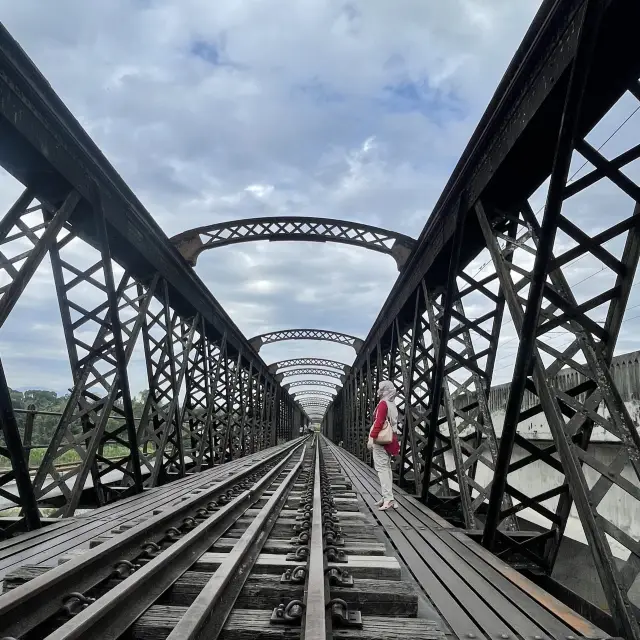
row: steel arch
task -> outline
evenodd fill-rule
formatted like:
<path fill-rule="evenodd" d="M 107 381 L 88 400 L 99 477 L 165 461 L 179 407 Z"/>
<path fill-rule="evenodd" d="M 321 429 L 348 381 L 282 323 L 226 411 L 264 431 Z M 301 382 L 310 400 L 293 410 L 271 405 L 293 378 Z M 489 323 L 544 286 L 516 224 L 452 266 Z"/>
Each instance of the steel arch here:
<path fill-rule="evenodd" d="M 282 385 L 284 389 L 288 391 L 292 388 L 303 386 L 316 386 L 327 387 L 336 390 L 342 387 L 339 384 L 327 381 L 315 379 L 305 379 L 301 380 L 294 381 L 290 383 Z"/>
<path fill-rule="evenodd" d="M 336 397 L 335 394 L 327 391 L 315 390 L 310 389 L 308 390 L 294 391 L 293 393 L 295 402 L 299 402 L 306 398 L 317 397 L 315 398 L 323 397 L 327 397 L 333 399 Z"/>
<path fill-rule="evenodd" d="M 403 268 L 416 245 L 416 240 L 403 234 L 369 225 L 334 219 L 297 216 L 265 217 L 228 221 L 187 230 L 170 238 L 180 253 L 192 266 L 196 265 L 199 254 L 206 250 L 233 244 L 260 240 L 279 241 L 291 240 L 321 242 L 334 242 L 362 247 L 392 256 L 396 262 L 399 271 Z"/>
<path fill-rule="evenodd" d="M 311 404 L 306 404 L 302 406 L 302 410 L 305 412 L 310 409 L 316 409 L 320 410 L 324 412 L 326 411 L 328 405 L 326 405 L 319 403 L 309 403 Z"/>
<path fill-rule="evenodd" d="M 331 402 L 331 400 L 327 398 L 311 397 L 301 399 L 298 403 L 301 406 L 317 405 L 328 406 Z"/>
<path fill-rule="evenodd" d="M 327 405 L 317 404 L 309 404 L 302 407 L 302 411 L 306 413 L 311 410 L 317 411 L 326 412 L 327 408 Z"/>
<path fill-rule="evenodd" d="M 308 368 L 301 367 L 301 368 L 285 370 L 278 375 L 284 378 L 288 377 L 305 375 L 308 376 L 316 376 L 318 375 L 330 377 L 338 380 L 342 383 L 345 377 L 344 375 L 335 371 L 322 369 Z"/>
<path fill-rule="evenodd" d="M 357 354 L 363 343 L 362 339 L 351 335 L 329 330 L 317 329 L 287 329 L 267 333 L 255 336 L 249 340 L 252 347 L 257 351 L 264 345 L 282 341 L 293 340 L 304 340 L 327 341 L 353 347 Z"/>
<path fill-rule="evenodd" d="M 313 367 L 324 367 L 332 369 L 335 369 L 344 373 L 348 373 L 351 368 L 348 364 L 332 360 L 319 358 L 298 358 L 294 359 L 284 360 L 273 363 L 268 367 L 270 373 L 275 373 L 286 368 L 306 366 Z"/>

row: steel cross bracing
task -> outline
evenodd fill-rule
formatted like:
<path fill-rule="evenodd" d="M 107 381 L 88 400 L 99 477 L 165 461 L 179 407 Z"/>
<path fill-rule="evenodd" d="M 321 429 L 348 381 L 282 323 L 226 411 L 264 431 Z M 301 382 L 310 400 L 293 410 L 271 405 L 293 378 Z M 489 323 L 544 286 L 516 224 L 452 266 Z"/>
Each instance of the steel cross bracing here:
<path fill-rule="evenodd" d="M 357 353 L 363 342 L 360 338 L 346 334 L 329 330 L 315 329 L 287 329 L 268 333 L 253 337 L 249 341 L 253 348 L 257 351 L 264 345 L 282 341 L 295 340 L 329 341 L 348 346 L 353 347 Z"/>
<path fill-rule="evenodd" d="M 390 255 L 395 259 L 399 270 L 403 267 L 415 245 L 415 240 L 403 234 L 364 224 L 341 220 L 307 217 L 267 217 L 223 222 L 182 232 L 171 239 L 182 255 L 194 267 L 199 255 L 205 250 L 238 243 L 262 240 L 277 241 L 296 240 L 322 242 L 333 242 L 354 245 Z"/>
<path fill-rule="evenodd" d="M 610 366 L 634 282 L 640 251 L 640 176 L 632 163 L 640 157 L 640 140 L 632 140 L 633 126 L 605 148 L 616 122 L 606 116 L 619 100 L 617 124 L 640 106 L 640 51 L 634 46 L 640 17 L 639 3 L 572 0 L 544 3 L 424 230 L 413 253 L 324 418 L 323 432 L 366 461 L 366 431 L 372 422 L 376 384 L 385 377 L 397 385 L 401 449 L 395 478 L 457 526 L 483 532 L 483 545 L 530 567 L 533 576 L 546 575 L 544 585 L 555 584 L 550 576 L 562 547 L 572 509 L 586 539 L 614 626 L 622 637 L 639 639 L 638 606 L 629 594 L 640 573 L 640 547 L 619 514 L 640 512 L 640 436 L 612 378 Z M 508 401 L 500 414 L 490 412 L 487 399 L 496 372 L 514 366 Z M 524 424 L 542 415 L 552 441 L 536 442 L 525 437 Z M 592 434 L 615 444 L 615 456 L 607 462 L 596 455 Z M 590 608 L 579 596 L 557 588 L 572 606 Z M 549 477 L 552 486 L 541 491 L 526 478 Z"/>
<path fill-rule="evenodd" d="M 0 454 L 10 460 L 10 469 L 0 469 L 0 500 L 19 509 L 20 517 L 2 533 L 41 526 L 41 508 L 54 508 L 56 514 L 71 516 L 79 506 L 103 504 L 181 476 L 268 447 L 297 435 L 309 419 L 299 405 L 283 391 L 267 366 L 208 291 L 185 264 L 166 237 L 5 29 L 0 26 L 0 164 L 26 187 L 24 192 L 0 221 L 0 331 L 42 261 L 50 261 L 72 378 L 69 399 L 35 476 L 30 476 L 20 426 L 11 404 L 5 371 L 0 362 Z M 148 391 L 141 417 L 133 415 L 129 374 L 134 359 L 144 354 Z M 71 455 L 78 463 L 59 464 Z M 115 457 L 108 453 L 112 446 L 122 453 Z"/>

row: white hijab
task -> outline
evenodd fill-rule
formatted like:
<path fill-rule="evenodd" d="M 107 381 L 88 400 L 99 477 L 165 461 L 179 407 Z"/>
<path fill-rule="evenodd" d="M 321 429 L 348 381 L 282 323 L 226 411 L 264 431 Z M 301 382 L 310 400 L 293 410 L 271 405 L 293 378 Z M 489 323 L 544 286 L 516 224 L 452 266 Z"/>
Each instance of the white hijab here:
<path fill-rule="evenodd" d="M 397 434 L 398 424 L 398 410 L 395 404 L 396 390 L 392 382 L 385 380 L 379 384 L 378 393 L 378 397 L 382 400 L 386 401 L 388 409 L 388 415 L 393 431 Z"/>

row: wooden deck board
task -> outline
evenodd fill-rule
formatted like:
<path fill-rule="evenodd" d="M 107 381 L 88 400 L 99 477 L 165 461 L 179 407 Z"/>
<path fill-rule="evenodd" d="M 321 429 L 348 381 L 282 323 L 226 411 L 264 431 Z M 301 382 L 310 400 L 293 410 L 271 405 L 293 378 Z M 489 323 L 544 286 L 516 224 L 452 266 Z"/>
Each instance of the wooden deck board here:
<path fill-rule="evenodd" d="M 360 461 L 335 445 L 329 445 L 356 488 L 361 490 L 362 497 L 397 549 L 401 558 L 445 620 L 459 637 L 465 637 L 469 633 L 477 633 L 472 626 L 493 637 L 515 632 L 524 637 L 549 637 L 559 640 L 578 635 L 593 639 L 607 637 L 605 633 L 534 585 L 505 563 L 498 559 L 405 492 L 394 486 L 394 492 L 400 508 L 391 512 L 378 512 L 373 506 L 379 495 L 378 479 L 374 472 Z"/>

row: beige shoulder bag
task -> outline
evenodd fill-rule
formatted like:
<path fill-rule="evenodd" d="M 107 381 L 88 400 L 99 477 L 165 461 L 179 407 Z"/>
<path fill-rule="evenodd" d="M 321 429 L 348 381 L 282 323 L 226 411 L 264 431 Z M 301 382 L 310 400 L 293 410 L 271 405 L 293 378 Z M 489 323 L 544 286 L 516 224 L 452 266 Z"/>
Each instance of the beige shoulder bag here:
<path fill-rule="evenodd" d="M 383 445 L 390 444 L 393 440 L 393 431 L 389 417 L 388 412 L 383 426 L 374 442 L 379 445 Z"/>

